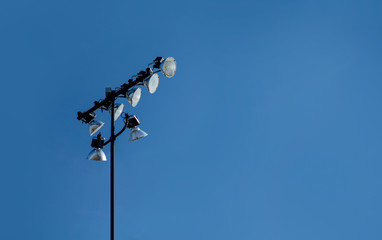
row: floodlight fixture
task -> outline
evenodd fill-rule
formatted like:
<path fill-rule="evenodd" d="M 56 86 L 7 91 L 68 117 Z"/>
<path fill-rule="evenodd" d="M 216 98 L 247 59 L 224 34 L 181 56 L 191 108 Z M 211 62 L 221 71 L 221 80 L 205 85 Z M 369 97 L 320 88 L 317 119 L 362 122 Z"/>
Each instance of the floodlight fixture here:
<path fill-rule="evenodd" d="M 176 62 L 174 58 L 172 57 L 168 57 L 168 58 L 161 62 L 160 68 L 162 72 L 166 77 L 171 78 L 175 75 L 176 71 Z"/>
<path fill-rule="evenodd" d="M 124 104 L 122 103 L 117 103 L 116 105 L 115 103 L 114 112 L 114 121 L 116 121 L 120 116 L 121 115 L 124 108 Z M 111 111 L 110 109 L 110 113 L 111 115 Z"/>
<path fill-rule="evenodd" d="M 103 161 L 107 161 L 106 155 L 105 154 L 102 150 L 101 148 L 93 148 L 90 153 L 89 153 L 87 158 L 88 160 Z"/>
<path fill-rule="evenodd" d="M 166 77 L 171 78 L 174 76 L 177 70 L 176 60 L 172 57 L 165 58 L 161 57 L 157 57 L 143 70 L 132 76 L 124 83 L 120 86 L 115 88 L 106 87 L 105 92 L 105 98 L 93 102 L 93 106 L 86 111 L 82 112 L 77 112 L 77 119 L 89 125 L 90 137 L 92 135 L 91 150 L 86 159 L 97 161 L 108 161 L 103 149 L 106 145 L 110 144 L 110 164 L 107 165 L 110 167 L 110 240 L 114 240 L 114 214 L 115 210 L 114 206 L 115 186 L 115 141 L 120 135 L 128 129 L 130 130 L 129 137 L 129 142 L 135 141 L 149 135 L 139 128 L 140 123 L 138 118 L 134 115 L 130 115 L 127 113 L 123 113 L 124 104 L 116 103 L 118 98 L 126 98 L 132 107 L 136 107 L 140 100 L 142 93 L 142 84 L 146 87 L 151 95 L 157 91 L 159 83 L 159 72 L 162 72 Z M 107 141 L 101 137 L 100 129 L 104 126 L 104 123 L 96 119 L 96 110 L 106 111 L 110 113 L 111 122 L 110 127 L 110 136 Z M 123 120 L 124 124 L 120 131 L 115 132 L 116 121 L 120 116 Z M 97 136 L 92 136 L 98 133 Z"/>
<path fill-rule="evenodd" d="M 156 73 L 155 73 L 152 75 L 147 79 L 143 81 L 144 85 L 146 86 L 148 90 L 151 94 L 155 93 L 158 87 L 159 83 L 159 75 Z"/>
<path fill-rule="evenodd" d="M 104 123 L 98 120 L 92 120 L 89 124 L 89 128 L 90 136 L 92 136 L 94 134 L 103 127 Z"/>
<path fill-rule="evenodd" d="M 148 135 L 146 132 L 142 131 L 139 127 L 136 126 L 132 128 L 131 131 L 130 135 L 129 142 L 135 141 Z"/>
<path fill-rule="evenodd" d="M 142 91 L 140 87 L 135 87 L 131 89 L 127 94 L 127 98 L 130 104 L 134 107 L 137 105 L 140 100 L 141 95 Z"/>

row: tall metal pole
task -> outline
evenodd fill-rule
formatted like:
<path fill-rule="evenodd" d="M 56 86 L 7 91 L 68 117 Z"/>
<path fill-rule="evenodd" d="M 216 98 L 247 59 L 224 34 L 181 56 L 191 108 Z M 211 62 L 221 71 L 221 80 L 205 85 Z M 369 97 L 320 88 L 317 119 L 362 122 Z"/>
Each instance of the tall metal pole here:
<path fill-rule="evenodd" d="M 111 177 L 110 184 L 110 228 L 111 240 L 114 240 L 114 143 L 115 139 L 114 128 L 114 117 L 115 99 L 113 96 L 111 103 L 111 132 L 110 153 L 110 160 L 111 158 L 110 165 L 110 179 Z"/>

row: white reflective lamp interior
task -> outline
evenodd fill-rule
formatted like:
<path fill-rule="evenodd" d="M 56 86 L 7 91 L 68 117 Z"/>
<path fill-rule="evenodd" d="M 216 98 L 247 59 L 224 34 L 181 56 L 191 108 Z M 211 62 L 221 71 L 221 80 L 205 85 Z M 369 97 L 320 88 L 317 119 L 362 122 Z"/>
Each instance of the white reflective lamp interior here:
<path fill-rule="evenodd" d="M 97 131 L 101 129 L 104 124 L 103 122 L 96 120 L 92 120 L 89 124 L 89 128 L 90 136 L 91 136 L 97 132 Z"/>
<path fill-rule="evenodd" d="M 144 84 L 147 88 L 148 90 L 151 94 L 155 93 L 158 87 L 159 83 L 159 75 L 156 73 L 154 73 L 151 77 L 146 80 L 144 80 Z"/>
<path fill-rule="evenodd" d="M 117 103 L 116 105 L 115 103 L 114 110 L 114 121 L 116 121 L 120 116 L 121 115 L 124 108 L 124 104 L 122 103 Z M 111 114 L 111 111 L 110 112 Z"/>
<path fill-rule="evenodd" d="M 142 88 L 136 87 L 134 88 L 128 92 L 127 97 L 128 100 L 130 104 L 134 107 L 137 105 L 140 99 L 142 91 L 141 89 Z"/>
<path fill-rule="evenodd" d="M 131 129 L 131 131 L 129 141 L 130 142 L 137 140 L 144 137 L 148 135 L 147 133 L 143 131 L 138 127 L 137 126 Z"/>
<path fill-rule="evenodd" d="M 105 153 L 101 150 L 103 149 L 98 148 L 94 148 L 89 154 L 87 158 L 88 160 L 103 161 L 107 161 L 107 159 Z"/>
<path fill-rule="evenodd" d="M 176 62 L 174 58 L 172 57 L 167 57 L 166 60 L 161 63 L 161 70 L 164 75 L 169 78 L 171 78 L 175 75 L 176 71 Z"/>

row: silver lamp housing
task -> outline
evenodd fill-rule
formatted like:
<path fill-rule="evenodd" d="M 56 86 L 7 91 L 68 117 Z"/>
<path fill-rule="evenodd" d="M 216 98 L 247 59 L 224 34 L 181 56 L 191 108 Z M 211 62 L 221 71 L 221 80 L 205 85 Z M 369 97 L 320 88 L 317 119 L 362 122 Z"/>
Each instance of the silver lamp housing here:
<path fill-rule="evenodd" d="M 117 103 L 116 105 L 115 103 L 114 110 L 114 121 L 116 121 L 120 116 L 121 115 L 124 108 L 124 104 L 122 103 Z M 111 115 L 111 111 L 110 109 L 110 113 Z"/>
<path fill-rule="evenodd" d="M 129 137 L 129 142 L 135 141 L 139 139 L 147 136 L 148 134 L 140 129 L 140 128 L 136 126 L 132 128 L 131 127 L 130 139 Z"/>
<path fill-rule="evenodd" d="M 155 73 L 152 75 L 147 79 L 143 81 L 144 85 L 146 86 L 148 90 L 151 94 L 155 93 L 159 85 L 159 75 L 156 73 Z"/>
<path fill-rule="evenodd" d="M 174 58 L 173 57 L 169 57 L 162 61 L 162 62 L 160 66 L 161 71 L 166 77 L 171 78 L 175 75 L 177 66 L 176 67 L 176 62 Z"/>
<path fill-rule="evenodd" d="M 107 159 L 105 153 L 101 150 L 103 149 L 98 148 L 94 148 L 88 155 L 87 159 L 89 160 L 102 161 L 107 161 Z"/>
<path fill-rule="evenodd" d="M 142 91 L 140 87 L 135 87 L 131 89 L 127 94 L 127 98 L 130 104 L 134 107 L 139 103 L 141 96 Z"/>
<path fill-rule="evenodd" d="M 90 136 L 91 136 L 101 129 L 103 127 L 104 123 L 98 120 L 91 120 L 93 121 L 89 122 L 89 128 Z"/>

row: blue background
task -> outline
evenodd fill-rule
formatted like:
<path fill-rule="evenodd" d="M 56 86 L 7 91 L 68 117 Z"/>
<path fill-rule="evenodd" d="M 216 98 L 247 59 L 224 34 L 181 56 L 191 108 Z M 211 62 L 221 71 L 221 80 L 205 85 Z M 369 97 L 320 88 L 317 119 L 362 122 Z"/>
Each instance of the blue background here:
<path fill-rule="evenodd" d="M 212 239 L 231 240 L 382 239 L 381 174 L 382 114 L 381 110 L 382 68 L 382 3 L 377 1 L 65 1 L 22 1 L 0 2 L 0 36 L 1 123 L 2 127 L 0 181 L 0 239 L 14 240 L 25 239 L 54 240 L 85 239 L 100 240 L 109 238 L 109 163 L 86 161 L 86 157 L 91 148 L 87 126 L 76 120 L 76 112 L 91 108 L 92 102 L 104 97 L 104 87 L 118 87 L 157 56 L 174 56 L 178 62 L 178 71 L 174 78 L 168 79 L 161 75 L 158 92 L 151 96 L 145 89 L 141 101 L 135 109 L 128 105 L 127 111 L 140 117 L 142 129 L 150 134 L 139 142 L 128 143 L 128 134 L 121 135 L 116 144 L 116 239 L 208 240 Z M 108 113 L 99 113 L 100 119 L 106 122 L 103 132 L 107 137 Z"/>

